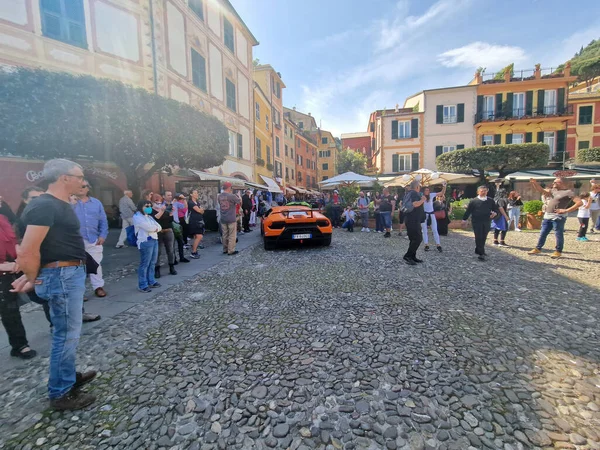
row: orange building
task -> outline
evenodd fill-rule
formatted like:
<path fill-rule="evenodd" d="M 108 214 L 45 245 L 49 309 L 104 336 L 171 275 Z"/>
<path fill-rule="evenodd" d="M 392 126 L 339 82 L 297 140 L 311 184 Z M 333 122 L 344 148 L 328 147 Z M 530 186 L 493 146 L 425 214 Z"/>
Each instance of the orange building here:
<path fill-rule="evenodd" d="M 318 147 L 316 141 L 312 139 L 308 133 L 300 130 L 296 130 L 296 182 L 297 186 L 310 190 L 314 190 L 318 189 L 317 170 L 317 155 Z"/>
<path fill-rule="evenodd" d="M 600 78 L 598 83 L 588 89 L 585 85 L 576 86 L 571 89 L 569 95 L 569 104 L 573 109 L 573 116 L 569 118 L 567 133 L 567 150 L 570 156 L 576 158 L 578 150 L 595 147 L 600 147 Z"/>

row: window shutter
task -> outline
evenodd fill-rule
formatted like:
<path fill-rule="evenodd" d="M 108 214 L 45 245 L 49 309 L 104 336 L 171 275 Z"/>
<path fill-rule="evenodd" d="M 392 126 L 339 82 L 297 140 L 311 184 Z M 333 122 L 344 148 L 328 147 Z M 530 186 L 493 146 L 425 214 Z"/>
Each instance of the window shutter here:
<path fill-rule="evenodd" d="M 391 138 L 395 140 L 399 139 L 398 138 L 398 121 L 396 120 L 395 119 L 392 123 Z"/>
<path fill-rule="evenodd" d="M 411 170 L 418 170 L 419 168 L 419 153 L 413 153 L 412 155 L 411 166 Z"/>
<path fill-rule="evenodd" d="M 414 118 L 412 119 L 411 120 L 411 138 L 418 138 L 419 136 L 419 119 L 415 118 Z"/>
<path fill-rule="evenodd" d="M 464 103 L 461 103 L 457 104 L 457 122 L 461 123 L 464 122 L 464 113 L 465 107 Z"/>
<path fill-rule="evenodd" d="M 456 147 L 457 150 L 463 149 L 465 148 L 464 144 L 458 144 Z"/>
<path fill-rule="evenodd" d="M 477 98 L 477 118 L 476 122 L 479 122 L 481 119 L 482 121 L 483 109 L 484 95 L 478 95 Z"/>
<path fill-rule="evenodd" d="M 538 115 L 543 115 L 544 113 L 544 100 L 545 92 L 543 89 L 539 89 L 541 90 L 538 90 L 537 112 Z"/>
<path fill-rule="evenodd" d="M 512 144 L 512 136 L 514 135 L 510 134 L 506 134 L 505 141 L 505 142 L 507 145 Z"/>
<path fill-rule="evenodd" d="M 556 155 L 562 160 L 562 156 L 565 151 L 566 135 L 566 130 L 560 130 L 556 132 Z"/>
<path fill-rule="evenodd" d="M 443 154 L 443 146 L 436 146 L 436 158 L 442 154 Z"/>
<path fill-rule="evenodd" d="M 512 117 L 513 115 L 513 93 L 507 93 L 507 100 L 504 106 L 504 113 L 505 117 Z"/>
<path fill-rule="evenodd" d="M 243 139 L 242 135 L 238 133 L 237 136 L 237 146 L 238 158 L 243 158 Z"/>
<path fill-rule="evenodd" d="M 525 105 L 525 109 L 526 109 L 525 113 L 527 116 L 531 116 L 533 112 L 533 91 L 528 91 L 526 92 Z"/>
<path fill-rule="evenodd" d="M 393 173 L 397 173 L 399 170 L 399 155 L 397 154 L 393 154 L 392 157 L 392 171 Z"/>
<path fill-rule="evenodd" d="M 495 112 L 496 117 L 503 115 L 502 114 L 502 100 L 503 96 L 502 93 L 498 93 L 497 92 L 495 101 L 496 113 Z"/>
<path fill-rule="evenodd" d="M 494 135 L 494 145 L 500 145 L 501 143 L 501 134 L 498 134 Z"/>
<path fill-rule="evenodd" d="M 443 105 L 437 105 L 436 108 L 436 124 L 442 124 L 443 122 Z"/>
<path fill-rule="evenodd" d="M 544 132 L 542 131 L 537 133 L 537 142 L 539 143 L 543 143 L 544 139 Z"/>
<path fill-rule="evenodd" d="M 532 141 L 532 132 L 527 132 L 525 135 L 525 142 L 527 143 L 531 143 Z"/>
<path fill-rule="evenodd" d="M 563 114 L 565 109 L 565 88 L 560 88 L 558 89 L 557 100 L 557 108 L 558 114 Z"/>

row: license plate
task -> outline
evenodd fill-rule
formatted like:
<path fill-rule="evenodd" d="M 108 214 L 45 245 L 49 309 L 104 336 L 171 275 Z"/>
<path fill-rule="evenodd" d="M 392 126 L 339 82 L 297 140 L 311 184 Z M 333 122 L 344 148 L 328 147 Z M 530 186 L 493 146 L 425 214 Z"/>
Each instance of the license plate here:
<path fill-rule="evenodd" d="M 312 238 L 312 234 L 294 234 L 296 235 L 292 235 L 292 239 L 297 240 L 307 239 L 311 239 Z"/>

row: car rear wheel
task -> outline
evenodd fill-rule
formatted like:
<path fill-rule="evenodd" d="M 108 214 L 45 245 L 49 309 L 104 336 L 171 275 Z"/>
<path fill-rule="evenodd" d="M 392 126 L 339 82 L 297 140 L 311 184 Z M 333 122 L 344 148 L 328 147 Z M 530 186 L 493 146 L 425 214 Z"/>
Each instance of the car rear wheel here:
<path fill-rule="evenodd" d="M 332 238 L 331 235 L 327 237 L 323 240 L 323 245 L 326 246 L 330 246 Z"/>
<path fill-rule="evenodd" d="M 264 245 L 264 249 L 268 251 L 270 250 L 274 250 L 276 247 L 276 243 L 266 238 L 263 239 Z"/>

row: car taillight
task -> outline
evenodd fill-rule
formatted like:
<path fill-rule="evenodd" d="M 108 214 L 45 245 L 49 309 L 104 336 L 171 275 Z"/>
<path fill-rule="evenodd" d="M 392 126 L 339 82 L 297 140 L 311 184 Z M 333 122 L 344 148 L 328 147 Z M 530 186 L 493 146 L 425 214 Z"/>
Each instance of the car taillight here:
<path fill-rule="evenodd" d="M 321 221 L 317 221 L 317 226 L 320 227 L 328 227 L 330 224 L 331 223 L 327 220 L 319 220 Z"/>
<path fill-rule="evenodd" d="M 271 229 L 283 229 L 285 226 L 285 222 L 274 222 L 268 227 Z"/>

